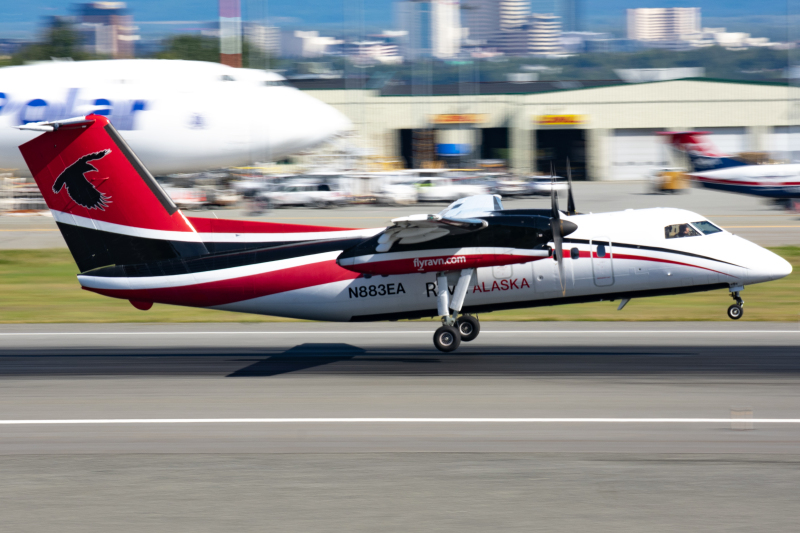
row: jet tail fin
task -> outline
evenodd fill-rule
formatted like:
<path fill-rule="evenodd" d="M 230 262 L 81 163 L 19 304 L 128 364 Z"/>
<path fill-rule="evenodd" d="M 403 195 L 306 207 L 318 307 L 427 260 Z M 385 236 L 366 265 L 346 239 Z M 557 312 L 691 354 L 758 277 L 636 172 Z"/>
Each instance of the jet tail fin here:
<path fill-rule="evenodd" d="M 713 170 L 741 166 L 745 166 L 747 163 L 727 155 L 720 153 L 712 143 L 706 139 L 708 132 L 688 131 L 690 132 L 662 132 L 661 135 L 666 135 L 670 137 L 670 143 L 674 149 L 686 154 L 688 158 L 693 171 L 698 171 Z"/>
<path fill-rule="evenodd" d="M 81 272 L 108 265 L 134 264 L 160 260 L 203 255 L 208 253 L 194 228 L 106 118 L 97 114 L 62 121 L 27 124 L 19 128 L 46 132 L 21 146 L 20 150 Z"/>

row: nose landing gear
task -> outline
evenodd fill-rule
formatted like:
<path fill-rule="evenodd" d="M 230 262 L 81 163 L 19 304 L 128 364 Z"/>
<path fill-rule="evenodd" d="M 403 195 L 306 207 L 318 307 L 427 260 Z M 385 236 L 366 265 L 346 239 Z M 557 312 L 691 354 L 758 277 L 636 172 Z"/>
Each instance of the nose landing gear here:
<path fill-rule="evenodd" d="M 744 302 L 740 296 L 739 290 L 735 290 L 732 286 L 731 291 L 731 295 L 736 303 L 730 306 L 727 311 L 729 318 L 736 320 L 740 319 L 743 315 L 743 308 Z M 736 287 L 736 289 L 743 289 L 743 287 Z"/>

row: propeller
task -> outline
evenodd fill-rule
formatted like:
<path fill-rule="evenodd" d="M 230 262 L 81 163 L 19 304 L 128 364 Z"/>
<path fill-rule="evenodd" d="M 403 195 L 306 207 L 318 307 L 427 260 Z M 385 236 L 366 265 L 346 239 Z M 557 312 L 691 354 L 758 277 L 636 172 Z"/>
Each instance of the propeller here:
<path fill-rule="evenodd" d="M 568 189 L 568 194 L 567 215 L 571 216 L 576 214 L 575 204 L 574 202 L 572 184 L 571 173 L 571 169 L 569 159 L 567 157 L 567 167 Z"/>
<path fill-rule="evenodd" d="M 550 224 L 554 245 L 554 256 L 558 264 L 559 276 L 563 295 L 565 296 L 566 290 L 566 281 L 564 272 L 563 255 L 563 237 L 572 233 L 577 230 L 577 225 L 569 220 L 562 220 L 560 211 L 558 207 L 558 197 L 555 185 L 555 177 L 552 162 L 551 165 L 551 213 Z M 567 169 L 569 182 L 568 213 L 570 215 L 574 214 L 574 202 L 572 198 L 571 178 L 570 174 L 569 163 Z"/>
<path fill-rule="evenodd" d="M 558 265 L 559 275 L 562 291 L 562 295 L 565 295 L 565 280 L 563 260 L 563 232 L 562 223 L 558 206 L 558 198 L 556 190 L 554 172 L 552 162 L 551 165 L 551 213 L 550 224 L 554 245 L 554 255 Z"/>

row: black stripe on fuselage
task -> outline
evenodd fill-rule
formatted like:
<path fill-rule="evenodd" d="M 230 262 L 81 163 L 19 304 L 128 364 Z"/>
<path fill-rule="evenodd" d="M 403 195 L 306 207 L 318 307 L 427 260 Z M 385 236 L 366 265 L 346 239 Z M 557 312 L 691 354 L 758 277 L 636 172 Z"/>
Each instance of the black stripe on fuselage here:
<path fill-rule="evenodd" d="M 406 244 L 401 241 L 394 244 L 391 248 L 390 252 L 430 251 L 428 250 L 474 247 L 501 247 L 523 249 L 541 249 L 546 247 L 546 243 L 552 239 L 549 219 L 538 216 L 527 216 L 505 215 L 480 218 L 488 222 L 488 226 L 482 229 L 461 233 L 453 233 L 441 236 L 428 241 Z M 370 238 L 364 240 L 358 246 L 342 254 L 342 258 L 347 258 L 375 254 L 382 232 Z"/>
<path fill-rule="evenodd" d="M 113 265 L 125 265 L 194 258 L 202 256 L 227 254 L 251 250 L 260 250 L 283 247 L 307 241 L 261 242 L 209 242 L 199 243 L 131 236 L 56 222 L 81 272 Z"/>
<path fill-rule="evenodd" d="M 348 249 L 363 241 L 363 238 L 357 238 L 309 241 L 265 248 L 205 256 L 186 259 L 178 259 L 112 266 L 91 271 L 91 276 L 108 277 L 155 277 L 196 273 L 227 269 L 288 259 Z"/>
<path fill-rule="evenodd" d="M 181 258 L 194 257 L 207 253 L 202 243 L 196 243 L 143 238 L 114 233 L 57 222 L 58 227 L 80 271 L 84 272 L 114 264 L 135 264 L 153 261 L 175 260 Z"/>
<path fill-rule="evenodd" d="M 624 291 L 620 292 L 579 296 L 571 296 L 542 299 L 479 305 L 465 305 L 462 309 L 462 313 L 478 314 L 511 309 L 529 308 L 606 301 L 612 301 L 626 298 L 631 299 L 702 292 L 720 289 L 729 289 L 729 285 L 725 283 L 633 291 Z M 353 322 L 368 322 L 372 321 L 433 318 L 438 316 L 435 300 L 431 303 L 434 307 L 421 310 L 354 316 L 349 320 Z"/>
<path fill-rule="evenodd" d="M 619 243 L 612 240 L 612 259 L 613 257 L 613 247 L 644 250 L 675 254 L 708 260 L 743 268 L 739 265 L 710 257 L 692 253 L 666 248 L 642 245 Z M 576 239 L 565 237 L 563 240 L 564 243 L 587 244 L 591 242 L 587 239 Z M 598 239 L 593 242 L 610 242 Z"/>

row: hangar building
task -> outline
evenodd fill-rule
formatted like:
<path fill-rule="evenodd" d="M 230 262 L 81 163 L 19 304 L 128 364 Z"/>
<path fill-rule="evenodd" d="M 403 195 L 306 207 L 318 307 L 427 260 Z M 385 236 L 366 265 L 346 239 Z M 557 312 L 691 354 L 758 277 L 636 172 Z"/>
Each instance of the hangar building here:
<path fill-rule="evenodd" d="M 380 89 L 351 89 L 352 79 L 297 81 L 298 88 L 339 109 L 351 119 L 359 135 L 358 142 L 372 154 L 401 158 L 408 168 L 429 165 L 431 161 L 462 157 L 466 159 L 505 159 L 515 173 L 549 172 L 551 160 L 560 174 L 569 156 L 575 179 L 608 180 L 643 179 L 658 168 L 671 165 L 671 155 L 658 131 L 711 131 L 714 144 L 725 153 L 800 151 L 800 128 L 791 126 L 800 124 L 800 89 L 777 83 L 748 82 L 698 78 L 631 84 L 618 81 L 509 82 L 451 85 L 387 85 Z"/>

